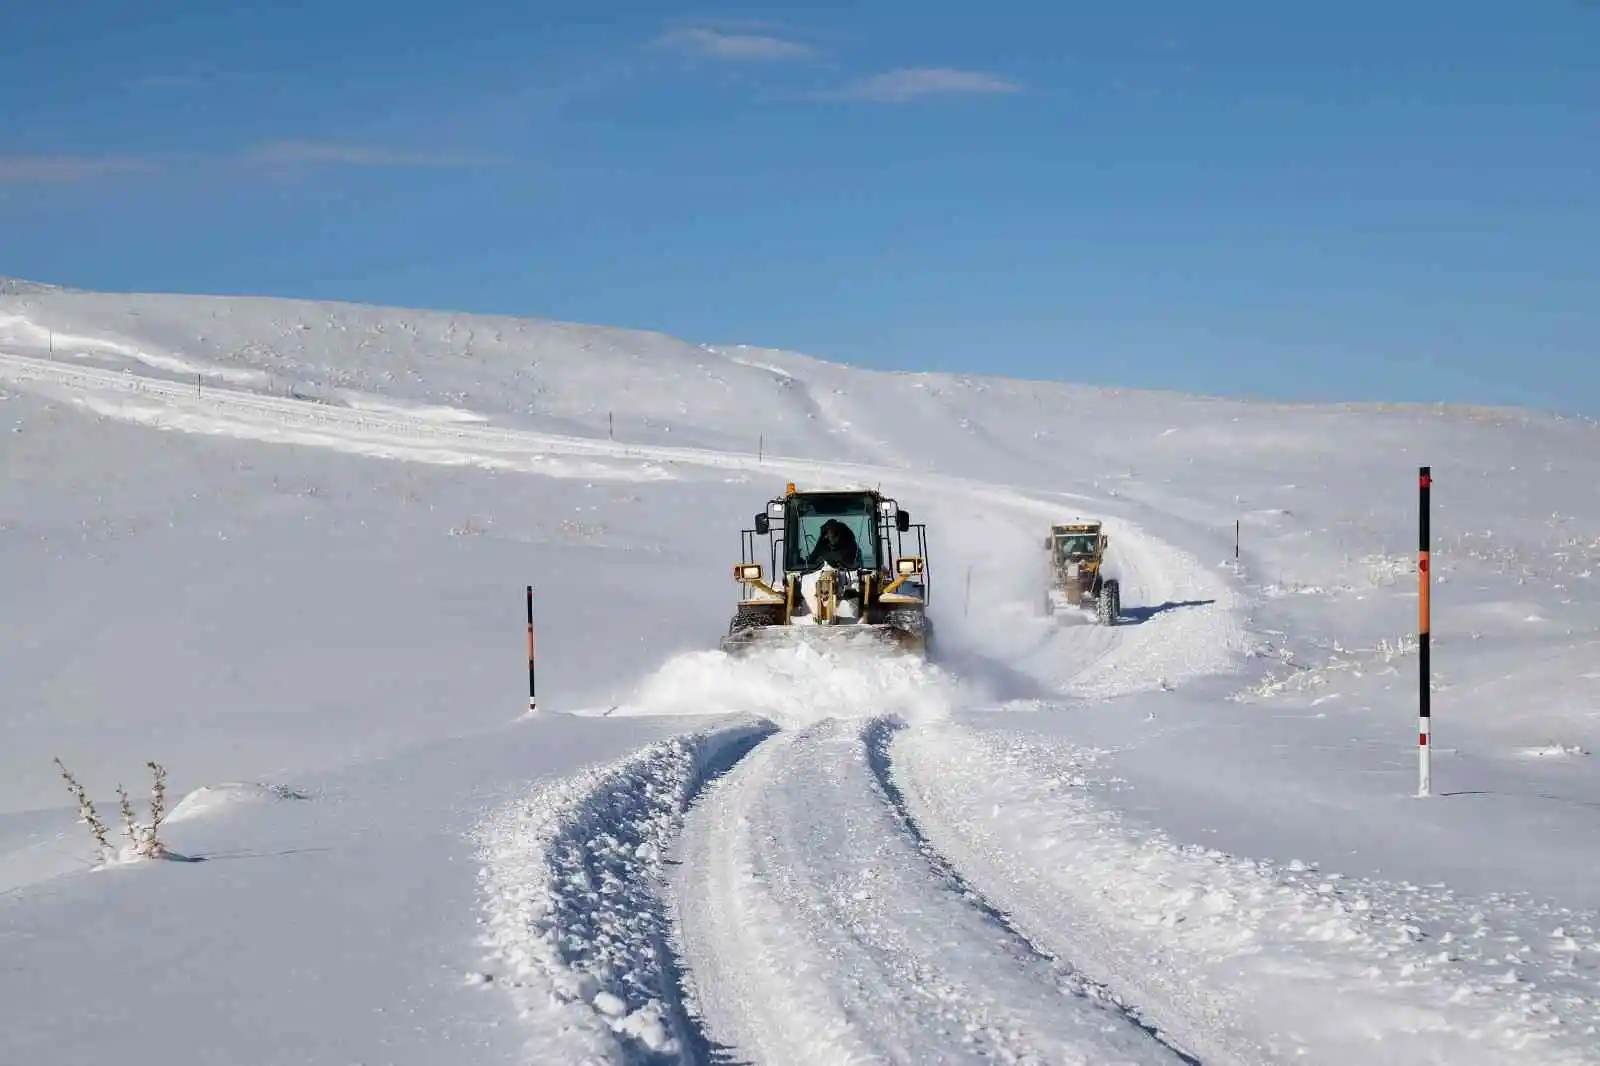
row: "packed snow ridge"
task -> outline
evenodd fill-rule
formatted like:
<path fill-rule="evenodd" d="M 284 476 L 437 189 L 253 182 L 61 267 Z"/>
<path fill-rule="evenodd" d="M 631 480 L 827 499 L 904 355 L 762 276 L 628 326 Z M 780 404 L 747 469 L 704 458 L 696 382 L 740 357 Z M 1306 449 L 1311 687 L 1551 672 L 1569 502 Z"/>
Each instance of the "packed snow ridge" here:
<path fill-rule="evenodd" d="M 635 1063 L 684 1061 L 694 1035 L 687 1031 L 660 893 L 663 859 L 688 805 L 708 777 L 734 761 L 773 730 L 768 723 L 690 734 L 649 746 L 623 760 L 571 776 L 493 813 L 479 832 L 487 944 L 505 973 L 496 982 L 512 991 L 534 1032 L 537 1057 L 555 1054 L 558 1040 L 563 1061 Z"/>
<path fill-rule="evenodd" d="M 1024 737 L 985 737 L 927 730 L 907 735 L 896 745 L 911 809 L 935 845 L 973 873 L 976 883 L 1048 942 L 1075 951 L 1086 966 L 1107 974 L 1210 1062 L 1253 1048 L 1249 1061 L 1480 1062 L 1587 1062 L 1600 1050 L 1600 930 L 1593 916 L 1510 893 L 1466 897 L 1444 886 L 1348 877 L 1300 860 L 1277 862 L 1246 858 L 1130 827 L 1125 816 L 1085 798 L 1087 780 L 1101 765 L 1096 753 L 1066 745 L 1050 748 Z M 1103 914 L 1092 931 L 1084 930 L 1084 914 Z M 1201 1017 L 1212 1019 L 1207 1030 L 1190 1030 Z"/>

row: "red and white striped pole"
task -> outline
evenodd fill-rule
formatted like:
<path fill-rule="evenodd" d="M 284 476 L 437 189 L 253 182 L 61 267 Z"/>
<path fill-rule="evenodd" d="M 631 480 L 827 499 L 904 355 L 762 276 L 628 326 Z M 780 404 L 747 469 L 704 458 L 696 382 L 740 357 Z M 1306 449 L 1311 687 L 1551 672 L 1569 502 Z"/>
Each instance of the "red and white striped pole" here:
<path fill-rule="evenodd" d="M 1418 797 L 1425 797 L 1431 795 L 1431 729 L 1430 610 L 1430 592 L 1431 588 L 1429 515 L 1431 480 L 1431 466 L 1421 466 L 1419 474 L 1419 546 L 1418 566 L 1419 588 L 1419 666 L 1420 670 L 1419 735 L 1419 778 Z"/>
<path fill-rule="evenodd" d="M 533 611 L 533 586 L 527 585 L 527 627 L 528 649 L 528 671 L 529 689 L 528 712 L 533 714 L 536 710 L 535 667 L 535 645 Z"/>

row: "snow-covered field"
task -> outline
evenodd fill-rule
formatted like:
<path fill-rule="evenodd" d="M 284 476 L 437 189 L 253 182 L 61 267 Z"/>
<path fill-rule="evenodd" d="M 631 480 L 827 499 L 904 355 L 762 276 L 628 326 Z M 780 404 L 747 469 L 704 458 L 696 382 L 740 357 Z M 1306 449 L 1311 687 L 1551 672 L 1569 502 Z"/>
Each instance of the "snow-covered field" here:
<path fill-rule="evenodd" d="M 0 1063 L 274 1063 L 1579 1063 L 1600 1061 L 1600 497 L 1600 427 L 1511 409 L 1246 402 L 973 377 L 869 372 L 778 352 L 589 326 L 281 300 L 83 293 L 4 282 L 0 299 Z M 928 527 L 936 663 L 778 649 L 733 662 L 715 650 L 732 610 L 739 530 L 786 481 L 879 484 Z M 1043 617 L 1043 536 L 1050 520 L 1105 518 L 1125 608 L 1116 628 Z M 1416 470 L 1433 465 L 1434 796 L 1416 798 Z M 56 757 L 94 800 L 119 845 L 118 784 L 145 818 L 153 759 L 166 769 L 165 860 L 101 863 Z M 524 586 L 535 585 L 541 711 L 526 716 Z"/>

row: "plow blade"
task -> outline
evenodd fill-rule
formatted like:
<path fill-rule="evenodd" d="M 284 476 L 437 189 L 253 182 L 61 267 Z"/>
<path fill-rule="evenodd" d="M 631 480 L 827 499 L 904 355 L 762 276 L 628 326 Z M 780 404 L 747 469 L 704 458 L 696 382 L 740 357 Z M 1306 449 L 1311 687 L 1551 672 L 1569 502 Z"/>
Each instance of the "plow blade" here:
<path fill-rule="evenodd" d="M 743 629 L 723 639 L 723 651 L 733 655 L 747 654 L 759 650 L 808 646 L 816 648 L 858 649 L 868 651 L 882 651 L 926 657 L 925 641 L 922 635 L 893 625 L 875 624 L 854 624 L 850 625 L 806 626 L 780 625 Z"/>
<path fill-rule="evenodd" d="M 1069 623 L 1091 619 L 1093 615 L 1094 601 L 1085 599 L 1079 594 L 1075 596 L 1059 589 L 1049 589 L 1045 597 L 1045 613 L 1060 622 Z"/>

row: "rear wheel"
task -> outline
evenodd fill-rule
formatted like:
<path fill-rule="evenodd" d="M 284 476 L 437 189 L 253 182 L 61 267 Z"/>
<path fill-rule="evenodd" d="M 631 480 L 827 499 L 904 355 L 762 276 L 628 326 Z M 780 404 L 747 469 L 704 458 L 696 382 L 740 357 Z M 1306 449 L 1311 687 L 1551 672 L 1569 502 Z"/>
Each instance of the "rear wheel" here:
<path fill-rule="evenodd" d="M 1115 625 L 1121 616 L 1120 587 L 1117 580 L 1111 579 L 1103 582 L 1096 605 L 1097 621 L 1103 625 Z"/>

